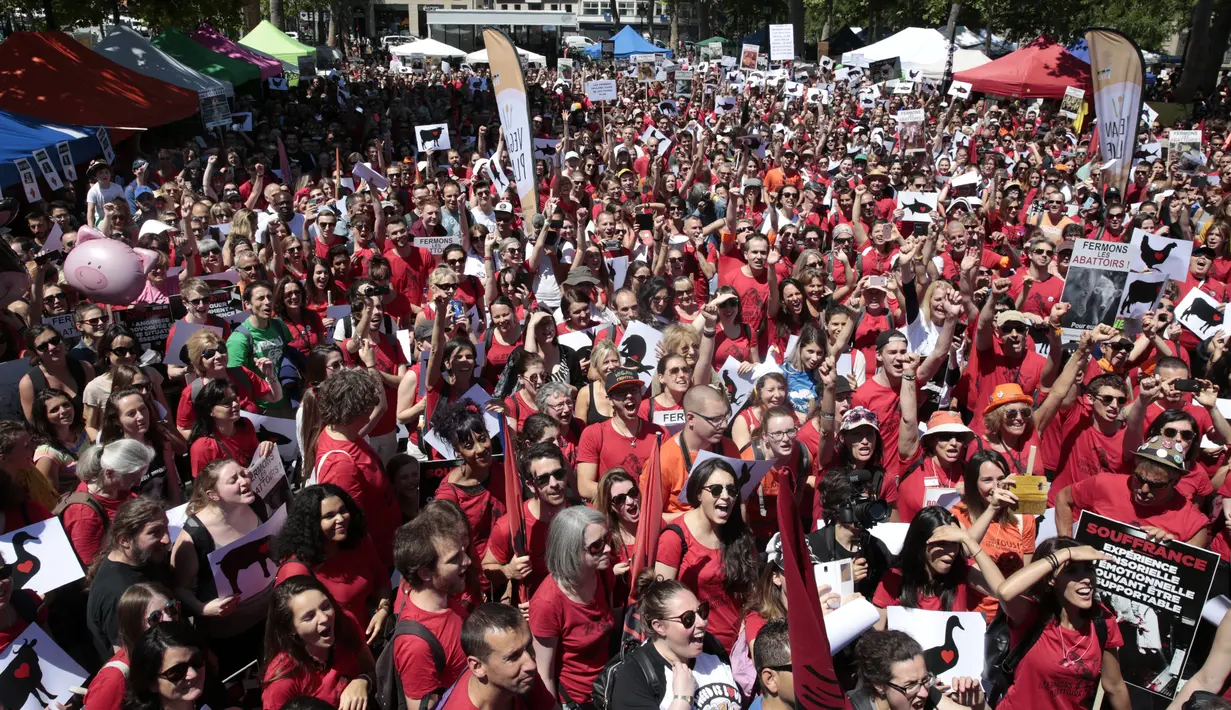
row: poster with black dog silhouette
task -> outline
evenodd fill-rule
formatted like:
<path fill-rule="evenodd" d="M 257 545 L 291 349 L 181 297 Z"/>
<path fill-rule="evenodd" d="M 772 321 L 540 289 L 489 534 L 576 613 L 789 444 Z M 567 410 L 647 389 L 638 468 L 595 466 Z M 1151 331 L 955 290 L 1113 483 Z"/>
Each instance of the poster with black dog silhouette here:
<path fill-rule="evenodd" d="M 1103 552 L 1109 558 L 1095 564 L 1096 597 L 1115 618 L 1124 644 L 1119 650 L 1121 673 L 1126 683 L 1168 698 L 1173 697 L 1179 686 L 1179 678 L 1190 676 L 1195 667 L 1185 672 L 1204 604 L 1210 591 L 1219 560 L 1216 553 L 1180 542 L 1155 542 L 1140 528 L 1083 510 L 1075 528 L 1075 540 Z"/>
<path fill-rule="evenodd" d="M 426 152 L 444 150 L 449 150 L 451 147 L 448 124 L 443 123 L 419 126 L 415 126 L 415 132 L 418 148 L 421 153 Z"/>
<path fill-rule="evenodd" d="M 934 674 L 940 682 L 948 684 L 955 678 L 967 677 L 978 679 L 983 677 L 985 657 L 986 617 L 980 612 L 960 612 L 934 611 L 895 606 L 887 608 L 887 629 L 906 632 L 924 648 L 924 659 L 928 672 Z"/>
<path fill-rule="evenodd" d="M 710 459 L 715 458 L 725 461 L 735 473 L 736 482 L 740 487 L 741 499 L 745 501 L 751 500 L 762 480 L 773 467 L 774 461 L 770 460 L 746 460 L 725 456 L 708 451 L 701 451 L 696 453 L 689 470 L 690 474 L 702 463 Z M 687 484 L 684 485 L 678 497 L 679 502 L 687 503 Z"/>
<path fill-rule="evenodd" d="M 1130 270 L 1137 272 L 1151 271 L 1164 273 L 1169 280 L 1182 281 L 1187 278 L 1194 242 L 1187 240 L 1170 238 L 1166 236 L 1147 232 L 1141 229 L 1134 229 L 1130 243 L 1134 247 L 1130 251 Z"/>
<path fill-rule="evenodd" d="M 1204 340 L 1226 329 L 1227 321 L 1226 308 L 1214 298 L 1198 288 L 1192 288 L 1177 305 L 1175 311 L 1176 320 L 1200 339 Z"/>
<path fill-rule="evenodd" d="M 1061 300 L 1071 304 L 1071 308 L 1061 321 L 1062 335 L 1065 341 L 1080 339 L 1082 333 L 1093 329 L 1098 323 L 1112 325 L 1117 319 L 1130 269 L 1132 244 L 1079 239 L 1075 243 Z"/>
<path fill-rule="evenodd" d="M 0 653 L 0 707 L 9 710 L 39 710 L 60 703 L 67 704 L 73 694 L 70 689 L 75 686 L 84 686 L 89 675 L 36 624 L 31 624 Z"/>
<path fill-rule="evenodd" d="M 286 515 L 286 506 L 282 506 L 267 521 L 239 539 L 208 554 L 207 557 L 220 598 L 236 594 L 242 599 L 249 598 L 263 591 L 272 585 L 277 572 L 278 565 L 270 556 L 273 540 L 282 528 Z"/>
<path fill-rule="evenodd" d="M 84 577 L 84 572 L 72 548 L 59 518 L 53 517 L 0 536 L 0 554 L 12 570 L 13 588 L 30 590 L 43 595 Z"/>

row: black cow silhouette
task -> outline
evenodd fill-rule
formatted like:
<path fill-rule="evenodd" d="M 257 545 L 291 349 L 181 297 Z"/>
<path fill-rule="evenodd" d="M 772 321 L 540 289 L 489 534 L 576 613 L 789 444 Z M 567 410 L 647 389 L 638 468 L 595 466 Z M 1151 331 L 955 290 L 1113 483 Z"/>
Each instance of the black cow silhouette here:
<path fill-rule="evenodd" d="M 13 589 L 22 589 L 41 569 L 41 560 L 24 548 L 29 541 L 37 541 L 36 537 L 24 531 L 20 531 L 14 535 L 12 542 L 16 556 L 16 560 L 13 565 L 14 572 L 13 579 Z"/>
<path fill-rule="evenodd" d="M 1134 281 L 1127 286 L 1124 298 L 1117 313 L 1126 313 L 1137 303 L 1153 304 L 1165 282 Z"/>
<path fill-rule="evenodd" d="M 1200 298 L 1195 298 L 1178 318 L 1187 318 L 1192 315 L 1202 322 L 1201 332 L 1223 325 L 1224 320 L 1224 313 L 1215 305 Z"/>
<path fill-rule="evenodd" d="M 55 696 L 44 687 L 42 682 L 43 674 L 35 647 L 37 639 L 31 639 L 24 643 L 14 654 L 9 664 L 0 674 L 0 707 L 18 709 L 24 706 L 32 694 L 39 707 L 49 706 L 55 700 Z"/>
<path fill-rule="evenodd" d="M 910 212 L 918 214 L 928 214 L 933 211 L 933 207 L 929 204 L 917 201 L 912 199 L 910 203 L 903 203 L 903 207 Z"/>
<path fill-rule="evenodd" d="M 557 150 L 557 146 L 549 144 L 544 144 L 537 147 L 536 150 L 541 153 L 545 155 L 552 155 L 556 154 Z"/>
<path fill-rule="evenodd" d="M 647 346 L 643 338 L 637 335 L 629 335 L 625 340 L 620 350 L 620 354 L 623 358 L 625 367 L 633 370 L 639 373 L 649 373 L 651 369 L 643 364 L 644 359 L 646 354 Z"/>
<path fill-rule="evenodd" d="M 291 444 L 292 440 L 279 432 L 268 429 L 262 423 L 257 432 L 257 437 L 260 442 L 268 441 L 273 442 L 279 446 Z"/>
<path fill-rule="evenodd" d="M 273 565 L 269 555 L 272 536 L 265 536 L 250 541 L 236 547 L 226 554 L 218 564 L 219 570 L 230 585 L 233 594 L 239 594 L 238 577 L 241 572 L 258 563 L 266 579 L 272 576 L 269 567 Z"/>
<path fill-rule="evenodd" d="M 417 129 L 420 142 L 425 144 L 440 141 L 443 132 L 440 126 L 428 128 L 421 128 Z"/>
<path fill-rule="evenodd" d="M 729 402 L 734 403 L 737 398 L 737 388 L 728 371 L 724 370 L 721 374 Z"/>
<path fill-rule="evenodd" d="M 1149 242 L 1148 235 L 1144 235 L 1140 247 L 1141 258 L 1143 262 L 1148 268 L 1153 269 L 1165 262 L 1176 245 L 1174 241 L 1169 242 L 1161 249 L 1154 248 Z"/>
<path fill-rule="evenodd" d="M 959 659 L 959 650 L 953 638 L 955 629 L 964 629 L 958 616 L 952 615 L 946 625 L 945 639 L 943 645 L 924 650 L 925 665 L 930 674 L 939 675 L 956 667 Z"/>

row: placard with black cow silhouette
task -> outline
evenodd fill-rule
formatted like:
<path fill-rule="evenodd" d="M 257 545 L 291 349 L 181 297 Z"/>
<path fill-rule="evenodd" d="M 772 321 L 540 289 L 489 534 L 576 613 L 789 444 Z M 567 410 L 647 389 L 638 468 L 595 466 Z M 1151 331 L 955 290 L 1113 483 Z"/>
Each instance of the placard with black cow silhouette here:
<path fill-rule="evenodd" d="M 1130 272 L 1125 284 L 1123 297 L 1117 314 L 1119 318 L 1141 318 L 1145 313 L 1155 309 L 1168 279 L 1166 273 L 1159 271 Z"/>
<path fill-rule="evenodd" d="M 1175 317 L 1180 324 L 1196 335 L 1199 339 L 1204 340 L 1226 329 L 1227 315 L 1225 307 L 1212 297 L 1198 288 L 1192 288 L 1176 306 Z"/>
<path fill-rule="evenodd" d="M 618 346 L 618 352 L 622 365 L 637 372 L 641 380 L 647 387 L 651 386 L 652 373 L 655 373 L 658 361 L 657 348 L 662 339 L 661 332 L 640 321 L 630 321 Z"/>
<path fill-rule="evenodd" d="M 451 148 L 448 125 L 446 123 L 417 126 L 414 128 L 418 149 L 421 153 L 433 151 L 447 150 Z"/>
<path fill-rule="evenodd" d="M 1161 235 L 1151 233 L 1135 228 L 1130 242 L 1133 247 L 1130 251 L 1130 270 L 1137 272 L 1152 271 L 1164 273 L 1169 280 L 1182 281 L 1187 278 L 1190 259 L 1194 243 L 1188 240 L 1174 239 Z"/>
<path fill-rule="evenodd" d="M 273 540 L 282 528 L 286 515 L 286 506 L 282 506 L 267 521 L 239 539 L 208 554 L 207 557 L 220 598 L 238 594 L 241 600 L 257 595 L 272 585 L 277 572 L 278 565 L 270 556 Z"/>
<path fill-rule="evenodd" d="M 27 589 L 43 595 L 84 577 L 84 572 L 75 554 L 59 519 L 54 517 L 0 536 L 0 554 L 13 570 L 13 589 Z"/>
<path fill-rule="evenodd" d="M 707 451 L 701 451 L 696 453 L 689 471 L 690 475 L 699 465 L 709 459 L 715 458 L 725 460 L 735 473 L 736 483 L 740 486 L 742 499 L 747 502 L 755 493 L 762 480 L 772 468 L 774 462 L 770 460 L 759 461 L 753 460 L 745 460 L 724 456 Z M 679 502 L 687 503 L 687 485 L 684 485 L 678 497 Z"/>
<path fill-rule="evenodd" d="M 924 659 L 928 671 L 936 676 L 938 680 L 947 684 L 959 677 L 982 678 L 984 674 L 986 619 L 980 612 L 953 612 L 924 610 L 894 606 L 887 608 L 887 629 L 906 632 L 924 648 Z"/>
<path fill-rule="evenodd" d="M 41 710 L 56 703 L 67 703 L 73 694 L 69 688 L 85 685 L 88 674 L 36 624 L 31 624 L 0 653 L 0 707 L 9 710 Z"/>
<path fill-rule="evenodd" d="M 932 192 L 914 192 L 902 191 L 897 194 L 897 201 L 898 207 L 904 210 L 902 221 L 930 223 L 937 209 L 938 193 Z"/>

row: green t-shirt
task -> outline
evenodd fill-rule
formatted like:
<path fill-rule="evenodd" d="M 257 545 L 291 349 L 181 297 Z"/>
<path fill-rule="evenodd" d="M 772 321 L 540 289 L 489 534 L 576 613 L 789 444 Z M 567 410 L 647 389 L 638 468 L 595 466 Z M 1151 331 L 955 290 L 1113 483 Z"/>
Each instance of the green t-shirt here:
<path fill-rule="evenodd" d="M 260 372 L 255 363 L 257 358 L 267 358 L 272 361 L 274 368 L 274 375 L 278 376 L 282 365 L 283 353 L 293 338 L 285 325 L 279 319 L 270 319 L 268 327 L 263 329 L 256 327 L 249 318 L 233 331 L 227 341 L 228 367 L 245 367 L 256 373 Z M 263 412 L 284 407 L 287 403 L 285 397 L 274 404 L 258 400 L 258 408 Z"/>

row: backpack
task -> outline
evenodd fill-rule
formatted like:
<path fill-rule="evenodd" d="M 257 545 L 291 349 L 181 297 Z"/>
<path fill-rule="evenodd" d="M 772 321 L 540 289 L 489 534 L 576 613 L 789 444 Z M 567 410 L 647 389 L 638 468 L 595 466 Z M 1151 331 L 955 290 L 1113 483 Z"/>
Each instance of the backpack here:
<path fill-rule="evenodd" d="M 69 507 L 75 504 L 82 504 L 91 509 L 100 519 L 102 526 L 102 532 L 104 537 L 109 527 L 110 520 L 99 501 L 90 493 L 83 491 L 72 491 L 62 495 L 51 513 L 63 522 L 64 514 Z"/>
<path fill-rule="evenodd" d="M 1011 633 L 1007 617 L 1003 609 L 998 609 L 996 616 L 988 626 L 985 641 L 987 704 L 993 708 L 1003 699 L 1013 684 L 1016 669 L 1026 654 L 1039 640 L 1047 623 L 1036 623 L 1034 628 L 1015 646 L 1010 647 Z M 1100 649 L 1105 649 L 1108 637 L 1107 619 L 1100 614 L 1093 619 Z"/>
<path fill-rule="evenodd" d="M 610 710 L 614 704 L 614 692 L 616 677 L 630 657 L 641 669 L 645 676 L 650 682 L 656 698 L 665 692 L 665 681 L 657 680 L 657 674 L 644 653 L 635 652 L 644 644 L 644 637 L 636 607 L 631 607 L 625 611 L 624 628 L 619 638 L 619 647 L 593 681 L 591 701 L 596 710 Z"/>
<path fill-rule="evenodd" d="M 439 688 L 427 697 L 423 699 L 418 709 L 408 709 L 400 676 L 396 667 L 394 655 L 394 641 L 398 636 L 409 635 L 422 639 L 428 646 L 438 676 L 442 676 L 447 666 L 445 651 L 439 640 L 426 626 L 415 620 L 404 619 L 396 621 L 393 632 L 377 660 L 375 672 L 377 705 L 383 710 L 430 710 L 440 702 L 445 688 Z"/>

